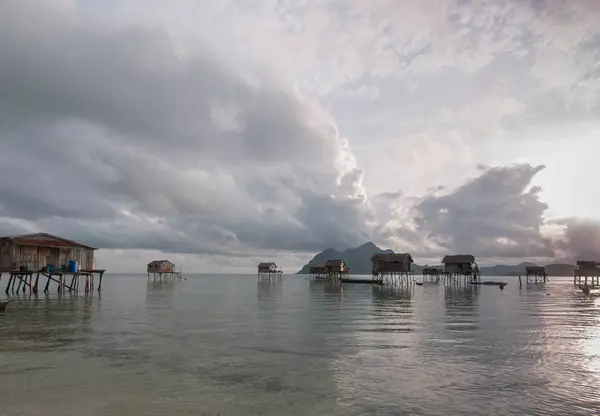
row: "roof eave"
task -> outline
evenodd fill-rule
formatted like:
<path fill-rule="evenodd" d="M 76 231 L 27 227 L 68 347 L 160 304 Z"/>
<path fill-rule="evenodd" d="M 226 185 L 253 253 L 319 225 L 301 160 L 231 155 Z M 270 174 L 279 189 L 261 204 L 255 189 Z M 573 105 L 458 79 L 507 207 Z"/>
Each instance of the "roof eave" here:
<path fill-rule="evenodd" d="M 53 248 L 77 249 L 85 249 L 98 250 L 98 248 L 82 245 L 58 245 L 46 244 L 24 243 L 15 240 L 11 237 L 10 239 L 16 244 L 22 246 L 44 247 Z"/>

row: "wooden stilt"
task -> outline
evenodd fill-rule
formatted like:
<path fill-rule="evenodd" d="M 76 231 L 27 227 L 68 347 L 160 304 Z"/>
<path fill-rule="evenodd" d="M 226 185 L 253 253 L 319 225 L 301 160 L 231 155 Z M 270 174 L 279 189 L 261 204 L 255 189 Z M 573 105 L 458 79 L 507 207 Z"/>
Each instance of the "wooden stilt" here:
<path fill-rule="evenodd" d="M 36 277 L 34 286 L 33 291 L 36 293 L 38 293 L 38 289 L 39 277 L 40 273 L 39 271 L 36 275 Z"/>
<path fill-rule="evenodd" d="M 12 274 L 9 276 L 9 280 L 8 283 L 6 287 L 5 293 L 7 294 L 9 293 L 9 289 L 11 285 L 12 281 L 14 277 Z"/>
<path fill-rule="evenodd" d="M 44 290 L 44 293 L 48 293 L 49 291 L 49 287 L 51 279 L 50 275 L 46 275 L 48 279 L 47 280 Z"/>

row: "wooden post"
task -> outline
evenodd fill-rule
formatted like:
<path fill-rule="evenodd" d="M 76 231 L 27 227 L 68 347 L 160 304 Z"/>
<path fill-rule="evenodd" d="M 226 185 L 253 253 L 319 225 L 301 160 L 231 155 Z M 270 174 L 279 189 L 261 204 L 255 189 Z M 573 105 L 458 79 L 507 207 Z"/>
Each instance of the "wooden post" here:
<path fill-rule="evenodd" d="M 78 273 L 74 273 L 72 277 L 71 281 L 69 285 L 69 292 L 72 292 L 74 288 L 75 284 L 75 279 L 78 278 Z"/>
<path fill-rule="evenodd" d="M 50 273 L 47 275 L 48 279 L 47 281 L 44 289 L 44 293 L 48 293 L 49 289 L 49 286 L 51 279 L 52 274 Z"/>
<path fill-rule="evenodd" d="M 520 275 L 518 276 L 519 280 L 519 288 L 522 288 L 522 280 Z"/>
<path fill-rule="evenodd" d="M 9 276 L 9 280 L 7 285 L 6 288 L 5 293 L 8 294 L 12 279 L 13 279 L 13 275 L 11 273 Z"/>

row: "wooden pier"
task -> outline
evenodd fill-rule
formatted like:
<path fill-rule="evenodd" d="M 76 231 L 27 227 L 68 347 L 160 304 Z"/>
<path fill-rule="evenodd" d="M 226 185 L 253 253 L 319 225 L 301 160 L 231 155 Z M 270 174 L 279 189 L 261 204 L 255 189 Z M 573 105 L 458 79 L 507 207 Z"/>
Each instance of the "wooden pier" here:
<path fill-rule="evenodd" d="M 105 270 L 96 268 L 94 253 L 97 249 L 71 240 L 45 233 L 30 234 L 4 237 L 0 238 L 0 282 L 3 276 L 8 276 L 5 293 L 24 293 L 37 294 L 44 279 L 46 279 L 43 291 L 48 294 L 52 283 L 56 283 L 59 292 L 79 292 L 81 281 L 81 277 L 85 278 L 84 293 L 89 294 L 94 290 L 96 277 L 98 280 L 98 292 L 102 291 L 102 281 Z"/>
<path fill-rule="evenodd" d="M 276 262 L 261 262 L 257 267 L 257 276 L 259 281 L 264 282 L 270 282 L 281 281 L 283 278 L 283 271 L 277 267 Z"/>
<path fill-rule="evenodd" d="M 595 289 L 600 288 L 600 261 L 595 261 L 585 260 L 583 261 L 577 261 L 577 265 L 574 271 L 574 285 L 579 286 L 581 289 L 584 286 L 590 289 Z"/>
<path fill-rule="evenodd" d="M 372 271 L 373 279 L 379 283 L 377 284 L 386 284 L 394 286 L 399 285 L 408 285 L 414 282 L 414 274 L 412 270 L 412 265 L 414 262 L 411 255 L 407 253 L 400 253 L 396 254 L 376 254 L 371 257 L 372 265 Z"/>
<path fill-rule="evenodd" d="M 155 260 L 147 264 L 148 280 L 154 282 L 174 281 L 178 281 L 182 280 L 182 271 L 176 271 L 176 267 L 175 264 L 168 260 Z"/>
<path fill-rule="evenodd" d="M 444 267 L 443 275 L 445 284 L 456 285 L 467 285 L 472 282 L 479 282 L 480 278 L 480 274 L 478 266 L 473 255 L 447 255 L 442 260 Z"/>
<path fill-rule="evenodd" d="M 526 276 L 526 284 L 534 284 L 545 283 L 549 281 L 546 271 L 545 267 L 537 266 L 525 266 Z"/>

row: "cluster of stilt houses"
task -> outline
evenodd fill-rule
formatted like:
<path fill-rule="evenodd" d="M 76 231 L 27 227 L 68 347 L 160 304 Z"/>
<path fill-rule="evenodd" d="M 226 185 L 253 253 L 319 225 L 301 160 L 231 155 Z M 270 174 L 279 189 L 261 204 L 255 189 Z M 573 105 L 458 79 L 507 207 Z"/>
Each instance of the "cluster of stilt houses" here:
<path fill-rule="evenodd" d="M 383 253 L 373 255 L 371 259 L 372 265 L 372 279 L 351 279 L 347 277 L 351 270 L 343 259 L 329 259 L 323 265 L 309 264 L 309 277 L 320 280 L 339 280 L 343 282 L 352 282 L 397 285 L 408 284 L 414 281 L 413 259 L 410 253 Z M 442 261 L 443 266 L 424 267 L 422 274 L 424 282 L 438 282 L 442 280 L 455 283 L 473 281 L 478 281 L 480 274 L 473 255 L 453 255 L 444 257 Z"/>
<path fill-rule="evenodd" d="M 38 293 L 42 284 L 44 292 L 48 292 L 52 283 L 56 284 L 59 291 L 78 292 L 83 279 L 85 293 L 90 293 L 95 287 L 95 280 L 98 280 L 97 290 L 100 291 L 105 270 L 96 268 L 95 248 L 75 241 L 45 233 L 0 237 L 0 282 L 4 276 L 8 277 L 5 291 Z M 370 279 L 349 279 L 350 269 L 344 259 L 329 259 L 323 264 L 309 264 L 309 274 L 312 279 L 397 285 L 414 283 L 413 257 L 408 253 L 380 253 L 372 256 L 372 275 Z M 457 254 L 444 256 L 439 266 L 427 266 L 422 269 L 421 283 L 436 283 L 442 281 L 455 284 L 464 283 L 479 284 L 481 274 L 474 255 Z M 600 261 L 579 260 L 574 271 L 574 285 L 584 288 L 600 288 Z M 155 260 L 147 264 L 147 272 L 149 280 L 158 281 L 182 280 L 182 272 L 176 270 L 175 264 L 168 260 Z M 273 261 L 257 264 L 258 281 L 278 281 L 283 279 L 283 271 Z M 545 267 L 535 266 L 525 266 L 525 282 L 535 284 L 548 282 L 548 275 Z"/>
<path fill-rule="evenodd" d="M 413 259 L 409 253 L 387 254 L 387 253 L 373 255 L 371 259 L 372 263 L 372 279 L 348 279 L 350 269 L 343 259 L 333 259 L 326 261 L 324 265 L 309 264 L 309 274 L 312 279 L 323 280 L 338 280 L 342 282 L 350 282 L 397 285 L 408 284 L 414 282 Z M 448 255 L 443 258 L 440 266 L 427 266 L 422 269 L 420 283 L 437 283 L 441 281 L 453 284 L 481 284 L 481 274 L 474 255 Z M 600 288 L 600 261 L 577 261 L 577 265 L 574 271 L 574 285 L 581 287 Z M 549 282 L 548 274 L 544 266 L 526 266 L 524 275 L 526 284 L 540 284 Z M 519 275 L 519 284 L 523 281 Z"/>

